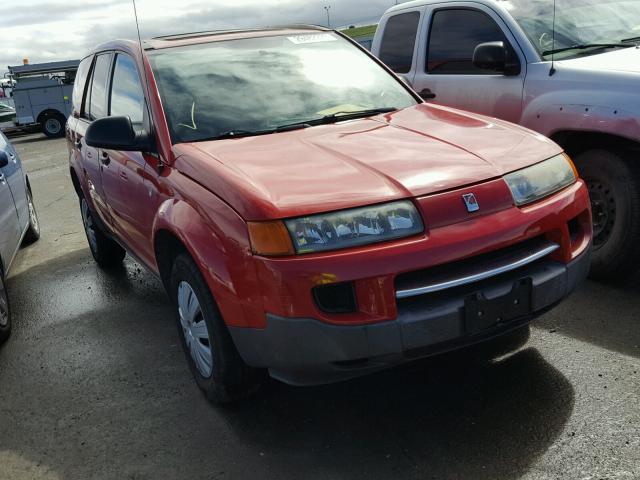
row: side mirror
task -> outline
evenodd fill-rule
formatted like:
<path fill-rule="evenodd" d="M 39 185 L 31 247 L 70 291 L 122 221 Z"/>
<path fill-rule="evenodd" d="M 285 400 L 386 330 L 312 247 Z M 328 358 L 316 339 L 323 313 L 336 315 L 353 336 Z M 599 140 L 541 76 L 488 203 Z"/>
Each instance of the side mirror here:
<path fill-rule="evenodd" d="M 109 150 L 132 151 L 137 151 L 155 153 L 156 151 L 153 140 L 147 132 L 136 133 L 129 117 L 119 116 L 114 117 L 107 117 L 96 120 L 90 124 L 86 131 L 85 138 L 86 144 L 92 147 Z"/>
<path fill-rule="evenodd" d="M 507 68 L 507 51 L 502 41 L 494 41 L 480 44 L 476 46 L 473 56 L 473 65 L 478 68 L 486 70 L 492 70 L 501 73 L 505 73 Z"/>
<path fill-rule="evenodd" d="M 9 158 L 7 154 L 4 150 L 0 150 L 0 168 L 2 168 L 8 165 L 9 161 Z"/>

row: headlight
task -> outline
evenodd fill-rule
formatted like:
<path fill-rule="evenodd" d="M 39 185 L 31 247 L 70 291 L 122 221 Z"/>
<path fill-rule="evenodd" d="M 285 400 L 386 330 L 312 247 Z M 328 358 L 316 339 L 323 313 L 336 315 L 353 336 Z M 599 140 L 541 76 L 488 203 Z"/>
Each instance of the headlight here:
<path fill-rule="evenodd" d="M 424 231 L 422 219 L 411 201 L 399 201 L 392 203 L 288 220 L 285 223 L 293 241 L 295 250 L 298 254 L 340 249 L 387 241 L 415 235 Z"/>
<path fill-rule="evenodd" d="M 577 180 L 577 173 L 573 164 L 567 155 L 562 154 L 548 160 L 504 176 L 504 178 L 510 189 L 516 205 L 520 206 L 528 204 L 552 194 L 576 182 Z"/>

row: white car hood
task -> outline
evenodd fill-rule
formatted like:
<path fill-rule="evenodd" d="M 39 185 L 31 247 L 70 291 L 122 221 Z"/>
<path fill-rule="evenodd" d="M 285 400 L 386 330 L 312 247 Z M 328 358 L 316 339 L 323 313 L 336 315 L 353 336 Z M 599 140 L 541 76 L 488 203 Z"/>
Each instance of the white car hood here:
<path fill-rule="evenodd" d="M 600 54 L 594 55 L 568 60 L 560 61 L 556 63 L 572 68 L 583 69 L 595 71 L 612 71 L 634 73 L 640 73 L 640 48 L 636 47 L 631 47 L 623 49 L 615 50 Z"/>

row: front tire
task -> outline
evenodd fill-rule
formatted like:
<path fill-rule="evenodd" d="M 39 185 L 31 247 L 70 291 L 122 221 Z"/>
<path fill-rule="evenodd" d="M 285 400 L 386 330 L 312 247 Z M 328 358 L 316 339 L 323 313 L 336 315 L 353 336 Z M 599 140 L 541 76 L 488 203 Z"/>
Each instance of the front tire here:
<path fill-rule="evenodd" d="M 107 269 L 120 265 L 126 256 L 126 251 L 116 242 L 110 238 L 101 230 L 96 222 L 85 198 L 81 196 L 80 201 L 80 206 L 84 228 L 92 255 L 97 264 L 102 268 Z"/>
<path fill-rule="evenodd" d="M 0 269 L 0 344 L 4 343 L 9 337 L 11 333 L 11 312 L 8 297 L 4 280 L 3 272 Z"/>
<path fill-rule="evenodd" d="M 640 170 L 635 168 L 618 153 L 599 149 L 586 151 L 576 157 L 576 164 L 589 189 L 592 208 L 594 228 L 593 253 L 590 278 L 607 281 L 618 280 L 637 270 L 640 259 L 640 197 Z"/>
<path fill-rule="evenodd" d="M 246 365 L 237 351 L 212 295 L 201 273 L 194 261 L 186 254 L 181 254 L 176 259 L 173 266 L 170 281 L 170 295 L 177 313 L 177 326 L 182 345 L 191 371 L 199 387 L 211 402 L 218 404 L 227 404 L 248 397 L 257 391 L 262 381 L 262 372 Z"/>

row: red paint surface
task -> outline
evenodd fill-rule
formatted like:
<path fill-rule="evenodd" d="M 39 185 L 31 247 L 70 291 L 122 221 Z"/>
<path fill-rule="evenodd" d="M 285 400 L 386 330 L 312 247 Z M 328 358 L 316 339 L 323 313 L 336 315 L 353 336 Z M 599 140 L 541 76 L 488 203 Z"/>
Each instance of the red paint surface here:
<path fill-rule="evenodd" d="M 583 181 L 526 208 L 516 208 L 501 175 L 544 160 L 562 152 L 557 145 L 543 137 L 501 121 L 425 104 L 383 116 L 258 137 L 172 146 L 152 71 L 134 43 L 116 42 L 100 48 L 127 51 L 149 75 L 148 92 L 160 158 L 133 153 L 111 152 L 110 170 L 100 180 L 99 171 L 85 156 L 88 149 L 77 150 L 73 142 L 82 139 L 87 123 L 74 114 L 69 123 L 70 162 L 86 197 L 123 244 L 152 270 L 158 271 L 154 242 L 160 232 L 167 232 L 179 239 L 197 262 L 229 326 L 264 327 L 266 312 L 292 317 L 310 317 L 335 324 L 379 322 L 396 318 L 394 280 L 397 274 L 439 265 L 497 249 L 543 234 L 562 245 L 555 258 L 566 263 L 587 248 L 591 235 L 590 206 Z M 390 243 L 327 253 L 274 259 L 252 256 L 245 221 L 285 218 L 400 199 L 412 199 L 423 215 L 426 230 L 423 235 Z M 359 313 L 346 315 L 327 315 L 317 310 L 310 289 L 326 280 L 355 282 Z M 470 191 L 476 194 L 481 210 L 473 215 L 466 211 L 461 195 Z M 583 233 L 572 243 L 567 222 L 579 216 Z M 90 183 L 102 183 L 100 191 L 90 192 Z"/>

